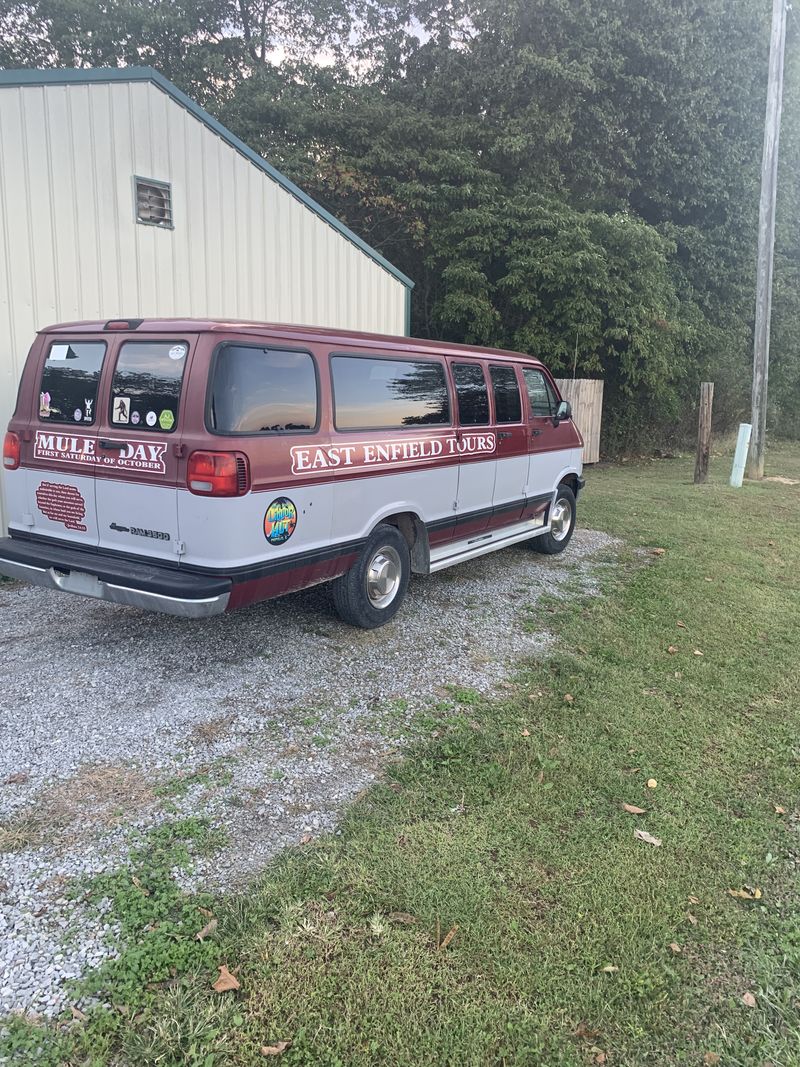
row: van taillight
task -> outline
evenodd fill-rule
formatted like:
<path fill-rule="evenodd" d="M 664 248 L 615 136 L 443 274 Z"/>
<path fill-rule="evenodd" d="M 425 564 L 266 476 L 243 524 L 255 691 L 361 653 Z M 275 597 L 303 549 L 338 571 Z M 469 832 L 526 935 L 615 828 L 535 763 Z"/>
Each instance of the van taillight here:
<path fill-rule="evenodd" d="M 132 331 L 137 329 L 142 323 L 144 319 L 128 319 L 126 320 L 110 320 L 105 323 L 104 330 L 109 331 L 119 330 L 126 331 Z"/>
<path fill-rule="evenodd" d="M 3 465 L 5 469 L 14 470 L 18 468 L 20 464 L 21 452 L 20 438 L 14 431 L 8 431 L 5 436 L 3 450 Z"/>
<path fill-rule="evenodd" d="M 216 496 L 241 496 L 250 490 L 250 475 L 247 457 L 240 453 L 196 451 L 189 456 L 187 472 L 187 486 L 193 494 Z"/>

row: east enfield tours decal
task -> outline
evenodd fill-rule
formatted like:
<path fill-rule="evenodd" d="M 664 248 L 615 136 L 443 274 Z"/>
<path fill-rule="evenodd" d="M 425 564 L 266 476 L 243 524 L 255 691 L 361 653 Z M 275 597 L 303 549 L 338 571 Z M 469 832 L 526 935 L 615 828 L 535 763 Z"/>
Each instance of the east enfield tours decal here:
<path fill-rule="evenodd" d="M 492 454 L 496 447 L 495 433 L 465 433 L 459 438 L 454 434 L 433 438 L 411 438 L 402 440 L 301 446 L 293 446 L 290 450 L 292 461 L 292 473 L 296 475 L 321 470 L 340 468 L 362 468 L 381 467 L 453 458 L 465 455 Z"/>
<path fill-rule="evenodd" d="M 125 442 L 126 449 L 98 455 L 96 438 L 74 434 L 65 434 L 37 431 L 34 449 L 34 458 L 106 468 L 148 471 L 162 474 L 166 472 L 165 459 L 167 444 L 133 440 Z"/>

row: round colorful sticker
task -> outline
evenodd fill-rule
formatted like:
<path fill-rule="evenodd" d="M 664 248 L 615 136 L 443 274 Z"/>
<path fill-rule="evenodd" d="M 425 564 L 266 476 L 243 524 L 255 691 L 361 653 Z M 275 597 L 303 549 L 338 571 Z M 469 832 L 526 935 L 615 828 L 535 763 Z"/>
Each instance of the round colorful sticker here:
<path fill-rule="evenodd" d="M 74 409 L 74 421 L 78 422 L 82 421 L 83 417 L 83 411 L 79 408 Z"/>
<path fill-rule="evenodd" d="M 186 346 L 182 344 L 178 344 L 171 347 L 168 352 L 169 358 L 176 361 L 182 359 L 187 350 Z"/>
<path fill-rule="evenodd" d="M 130 420 L 133 425 L 138 425 L 140 421 L 140 415 L 138 411 L 133 411 L 130 416 Z"/>
<path fill-rule="evenodd" d="M 285 497 L 280 497 L 273 500 L 267 509 L 264 519 L 264 533 L 267 540 L 270 544 L 277 545 L 283 544 L 292 536 L 297 524 L 297 509 L 293 502 Z"/>
<path fill-rule="evenodd" d="M 155 425 L 157 421 L 157 417 L 155 411 L 147 411 L 145 418 L 147 425 L 151 427 Z"/>
<path fill-rule="evenodd" d="M 175 420 L 173 412 L 169 409 L 165 409 L 160 413 L 159 420 L 160 428 L 166 431 L 170 430 L 173 426 Z"/>

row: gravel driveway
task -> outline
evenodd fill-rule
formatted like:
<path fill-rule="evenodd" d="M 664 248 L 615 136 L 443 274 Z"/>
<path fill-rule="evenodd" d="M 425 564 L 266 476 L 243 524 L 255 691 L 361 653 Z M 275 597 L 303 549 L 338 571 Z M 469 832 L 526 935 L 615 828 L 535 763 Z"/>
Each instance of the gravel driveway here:
<path fill-rule="evenodd" d="M 104 939 L 110 933 L 65 897 L 74 880 L 125 862 L 131 828 L 146 828 L 177 814 L 199 814 L 226 828 L 228 845 L 194 872 L 192 885 L 221 889 L 244 882 L 283 846 L 334 828 L 338 809 L 380 775 L 382 763 L 402 749 L 417 711 L 452 697 L 449 686 L 491 692 L 520 658 L 544 651 L 550 640 L 536 605 L 543 593 L 562 595 L 594 591 L 598 568 L 612 564 L 599 553 L 615 543 L 602 533 L 579 530 L 564 557 L 542 557 L 524 547 L 511 548 L 414 582 L 402 614 L 384 629 L 368 632 L 349 629 L 335 617 L 324 586 L 203 622 L 191 622 L 9 583 L 0 588 L 0 1011 L 55 1012 L 64 1007 L 62 981 L 101 961 L 111 950 Z"/>

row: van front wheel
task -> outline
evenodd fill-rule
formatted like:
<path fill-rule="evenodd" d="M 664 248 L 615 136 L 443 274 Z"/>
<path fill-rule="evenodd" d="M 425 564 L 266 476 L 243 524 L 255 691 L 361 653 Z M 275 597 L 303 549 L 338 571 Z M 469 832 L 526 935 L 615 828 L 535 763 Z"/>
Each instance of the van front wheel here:
<path fill-rule="evenodd" d="M 391 620 L 399 610 L 405 597 L 410 576 L 410 553 L 406 540 L 396 527 L 383 523 L 372 532 L 360 557 L 350 570 L 333 582 L 333 601 L 338 614 L 346 623 L 366 629 L 376 628 Z"/>
<path fill-rule="evenodd" d="M 545 554 L 556 554 L 564 551 L 571 539 L 574 531 L 576 519 L 576 498 L 571 488 L 564 483 L 558 485 L 554 504 L 551 509 L 549 520 L 551 528 L 549 532 L 540 536 L 533 538 L 530 543 L 535 550 Z"/>

